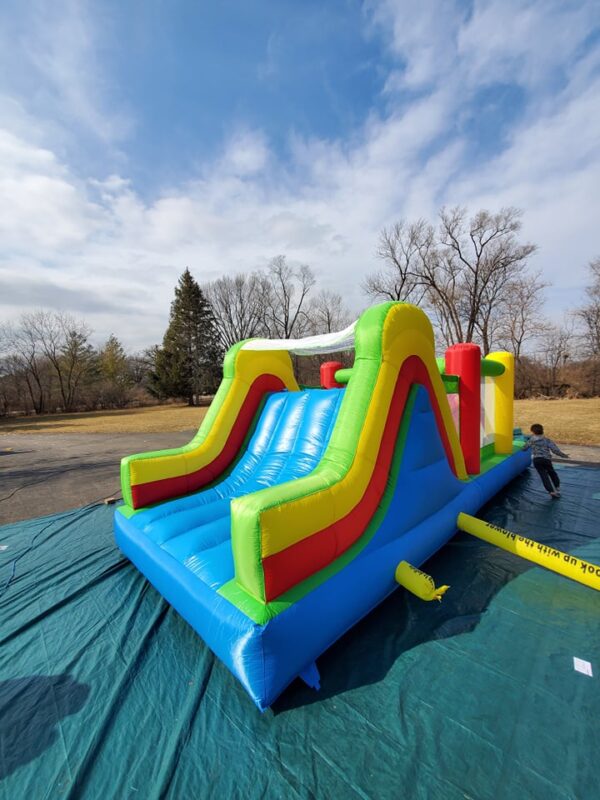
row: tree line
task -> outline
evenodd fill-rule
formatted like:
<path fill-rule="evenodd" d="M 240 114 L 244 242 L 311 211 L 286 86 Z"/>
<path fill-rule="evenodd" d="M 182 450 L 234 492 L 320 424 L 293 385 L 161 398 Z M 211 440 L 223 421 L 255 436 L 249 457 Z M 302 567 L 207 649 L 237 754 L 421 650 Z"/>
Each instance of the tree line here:
<path fill-rule="evenodd" d="M 357 315 L 351 315 L 340 294 L 318 288 L 314 272 L 308 265 L 293 266 L 284 255 L 277 255 L 265 270 L 228 275 L 201 286 L 187 268 L 179 279 L 162 343 L 139 353 L 128 353 L 113 333 L 99 348 L 92 345 L 90 327 L 71 315 L 43 310 L 23 315 L 17 323 L 0 326 L 0 414 L 64 412 L 142 405 L 176 399 L 195 404 L 204 402 L 219 386 L 224 352 L 238 340 L 254 337 L 293 338 L 341 330 Z M 484 353 L 503 348 L 515 353 L 517 368 L 517 396 L 592 396 L 600 393 L 600 257 L 591 262 L 584 303 L 557 325 L 545 316 L 543 294 L 548 285 L 540 272 L 531 271 L 529 262 L 537 246 L 520 240 L 521 211 L 509 207 L 494 213 L 482 210 L 470 217 L 464 208 L 441 209 L 436 224 L 423 220 L 402 220 L 382 230 L 376 253 L 382 266 L 366 276 L 361 287 L 368 303 L 391 299 L 407 301 L 421 306 L 432 316 L 440 349 L 459 341 L 478 342 Z M 316 386 L 321 357 L 295 359 L 300 382 Z M 351 364 L 351 354 L 339 354 L 344 365 Z"/>
<path fill-rule="evenodd" d="M 265 271 L 224 277 L 201 287 L 187 268 L 180 277 L 170 311 L 169 323 L 161 344 L 137 353 L 127 353 L 117 337 L 112 333 L 104 344 L 96 348 L 90 343 L 91 330 L 85 322 L 67 314 L 43 310 L 23 315 L 17 323 L 0 327 L 0 414 L 65 412 L 118 408 L 162 402 L 172 399 L 185 400 L 191 405 L 203 403 L 215 392 L 221 378 L 223 357 L 227 349 L 241 339 L 255 337 L 290 338 L 337 330 L 349 324 L 351 317 L 339 294 L 327 291 L 315 291 L 316 278 L 308 266 L 292 267 L 284 256 L 276 256 Z M 296 364 L 301 378 L 318 381 L 319 359 L 303 359 Z"/>
<path fill-rule="evenodd" d="M 0 415 L 25 412 L 41 414 L 50 412 L 118 408 L 137 402 L 141 404 L 146 398 L 145 388 L 148 366 L 145 354 L 126 354 L 119 340 L 112 333 L 101 347 L 95 349 L 90 342 L 91 331 L 85 323 L 68 314 L 48 311 L 38 311 L 22 316 L 17 324 L 3 327 L 0 331 L 0 343 L 2 355 L 0 362 Z"/>
<path fill-rule="evenodd" d="M 362 289 L 371 299 L 389 299 L 410 301 L 425 308 L 433 318 L 440 348 L 458 342 L 477 342 L 485 355 L 496 348 L 514 352 L 516 363 L 516 393 L 518 397 L 541 395 L 552 397 L 568 395 L 595 396 L 600 390 L 600 257 L 590 263 L 585 305 L 570 311 L 562 322 L 555 323 L 544 314 L 544 290 L 549 286 L 541 272 L 530 270 L 529 261 L 537 249 L 535 244 L 519 241 L 522 211 L 511 207 L 492 213 L 483 209 L 470 217 L 464 208 L 456 207 L 451 209 L 441 208 L 437 226 L 424 220 L 401 221 L 381 232 L 377 253 L 383 264 L 381 269 L 368 275 Z"/>

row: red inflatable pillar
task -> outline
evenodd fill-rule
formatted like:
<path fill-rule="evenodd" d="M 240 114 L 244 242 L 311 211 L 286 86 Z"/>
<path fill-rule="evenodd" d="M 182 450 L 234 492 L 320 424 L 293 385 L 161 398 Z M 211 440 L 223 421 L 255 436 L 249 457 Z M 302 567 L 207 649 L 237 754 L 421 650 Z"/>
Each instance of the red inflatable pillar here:
<path fill-rule="evenodd" d="M 447 349 L 445 355 L 445 370 L 447 375 L 455 375 L 459 377 L 459 405 L 460 441 L 465 461 L 465 465 L 468 473 L 474 475 L 480 473 L 481 375 L 481 352 L 478 345 L 471 343 L 455 344 Z"/>
<path fill-rule="evenodd" d="M 320 366 L 320 378 L 321 386 L 326 389 L 333 388 L 343 388 L 343 384 L 339 383 L 335 380 L 335 373 L 343 367 L 342 362 L 333 361 L 325 362 Z"/>

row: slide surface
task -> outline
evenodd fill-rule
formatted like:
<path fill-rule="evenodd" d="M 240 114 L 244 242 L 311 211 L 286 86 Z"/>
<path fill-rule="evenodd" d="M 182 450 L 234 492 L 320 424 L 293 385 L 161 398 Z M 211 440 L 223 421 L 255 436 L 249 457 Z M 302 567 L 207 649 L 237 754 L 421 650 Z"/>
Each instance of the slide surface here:
<path fill-rule="evenodd" d="M 211 488 L 140 511 L 130 521 L 151 541 L 214 589 L 235 577 L 231 546 L 230 508 L 232 499 L 289 481 L 293 481 L 310 472 L 316 467 L 329 441 L 343 395 L 343 389 L 318 391 L 278 392 L 269 396 L 259 416 L 248 444 L 228 476 Z"/>

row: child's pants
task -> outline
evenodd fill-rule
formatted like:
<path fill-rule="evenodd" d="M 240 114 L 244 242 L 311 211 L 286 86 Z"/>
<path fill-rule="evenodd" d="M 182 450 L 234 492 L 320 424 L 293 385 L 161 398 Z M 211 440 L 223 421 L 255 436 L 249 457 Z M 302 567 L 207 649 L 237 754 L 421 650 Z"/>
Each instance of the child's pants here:
<path fill-rule="evenodd" d="M 533 459 L 533 463 L 535 468 L 539 474 L 545 489 L 549 492 L 553 492 L 559 488 L 560 484 L 560 479 L 554 468 L 551 460 L 544 458 L 538 457 Z"/>

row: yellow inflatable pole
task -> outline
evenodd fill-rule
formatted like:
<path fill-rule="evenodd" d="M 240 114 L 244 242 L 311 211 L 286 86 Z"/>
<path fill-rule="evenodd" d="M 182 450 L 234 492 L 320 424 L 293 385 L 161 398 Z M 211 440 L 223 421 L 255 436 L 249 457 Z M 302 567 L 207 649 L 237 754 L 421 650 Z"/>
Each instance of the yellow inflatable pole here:
<path fill-rule="evenodd" d="M 496 454 L 509 454 L 513 453 L 514 397 L 514 385 L 515 375 L 514 356 L 510 353 L 502 351 L 489 354 L 487 358 L 492 361 L 504 366 L 503 372 L 494 378 L 494 414 L 495 436 L 494 445 Z"/>
<path fill-rule="evenodd" d="M 442 596 L 450 587 L 446 585 L 440 587 L 436 587 L 433 578 L 415 567 L 406 561 L 402 561 L 398 565 L 395 572 L 395 580 L 402 586 L 421 599 L 427 601 L 436 600 L 441 601 Z"/>
<path fill-rule="evenodd" d="M 600 591 L 600 567 L 558 550 L 552 547 L 532 540 L 483 521 L 464 513 L 459 513 L 457 520 L 457 527 L 461 530 L 498 547 L 593 589 Z"/>

